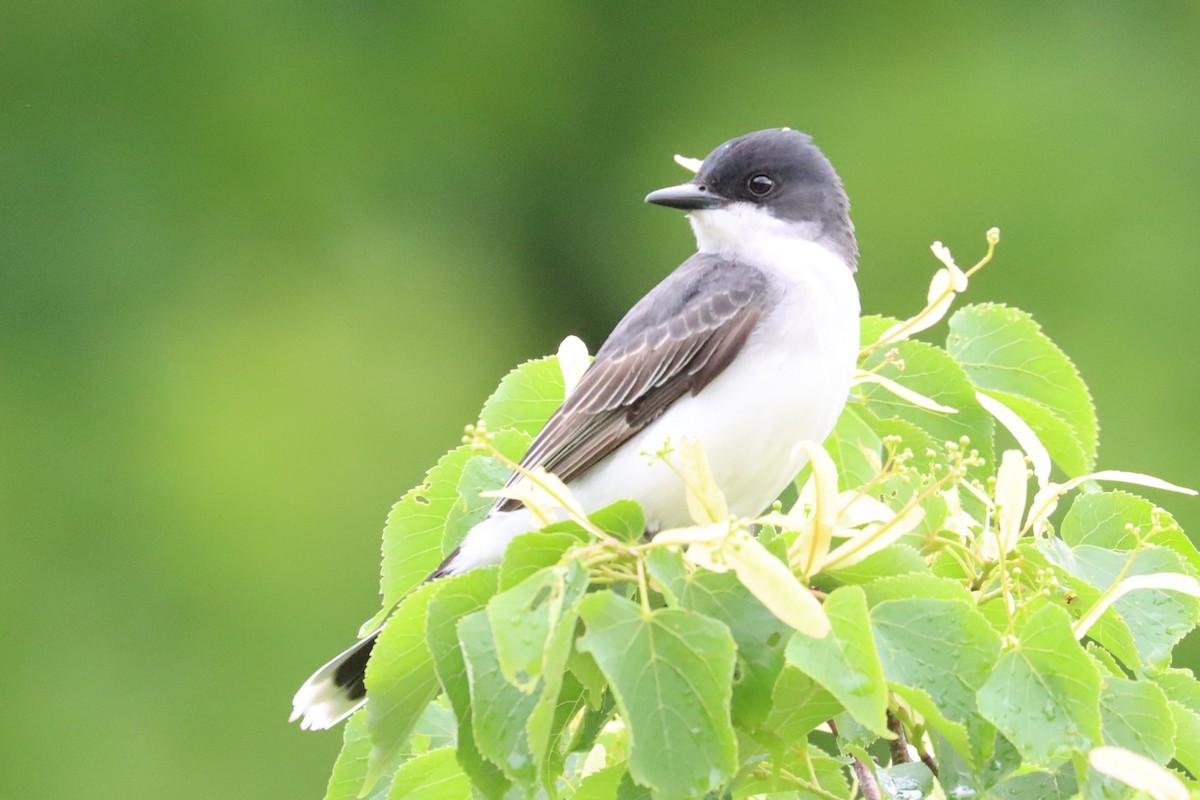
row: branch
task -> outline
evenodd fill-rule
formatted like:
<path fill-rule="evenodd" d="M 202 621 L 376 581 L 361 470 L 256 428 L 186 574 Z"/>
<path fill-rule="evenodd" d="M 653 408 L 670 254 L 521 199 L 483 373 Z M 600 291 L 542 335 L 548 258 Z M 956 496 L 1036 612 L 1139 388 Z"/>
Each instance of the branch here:
<path fill-rule="evenodd" d="M 888 709 L 887 714 L 887 727 L 897 737 L 889 742 L 890 751 L 893 764 L 908 763 L 912 760 L 909 751 L 903 723 Z"/>
<path fill-rule="evenodd" d="M 857 757 L 852 755 L 853 760 L 852 764 L 856 778 L 861 788 L 864 800 L 883 800 L 879 787 L 871 770 L 866 764 Z M 838 735 L 836 723 L 831 718 L 827 723 L 834 736 Z"/>

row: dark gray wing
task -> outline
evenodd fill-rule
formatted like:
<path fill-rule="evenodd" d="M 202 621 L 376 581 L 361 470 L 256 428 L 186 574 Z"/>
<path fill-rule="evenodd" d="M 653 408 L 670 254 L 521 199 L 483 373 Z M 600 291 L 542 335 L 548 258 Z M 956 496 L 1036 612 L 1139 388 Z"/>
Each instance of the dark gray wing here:
<path fill-rule="evenodd" d="M 678 268 L 632 308 L 604 343 L 572 394 L 553 415 L 531 445 L 521 464 L 525 468 L 541 466 L 567 482 L 585 472 L 646 426 L 687 393 L 697 394 L 734 359 L 771 305 L 766 276 L 757 268 L 698 253 Z M 513 510 L 521 503 L 510 499 L 497 502 L 496 510 Z"/>

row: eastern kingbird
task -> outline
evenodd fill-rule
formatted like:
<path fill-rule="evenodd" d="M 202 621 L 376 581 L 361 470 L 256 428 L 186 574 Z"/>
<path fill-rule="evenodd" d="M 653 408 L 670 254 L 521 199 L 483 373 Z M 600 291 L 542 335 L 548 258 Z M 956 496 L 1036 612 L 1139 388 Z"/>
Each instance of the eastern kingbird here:
<path fill-rule="evenodd" d="M 697 252 L 632 307 L 605 342 L 575 388 L 532 443 L 520 464 L 527 469 L 540 466 L 562 478 L 586 512 L 622 499 L 636 499 L 644 510 L 648 533 L 691 524 L 684 485 L 668 465 L 645 457 L 686 436 L 701 441 L 714 477 L 734 515 L 756 516 L 782 492 L 807 461 L 801 442 L 825 440 L 845 405 L 859 347 L 859 298 L 854 278 L 858 253 L 846 192 L 831 163 L 805 133 L 771 128 L 721 143 L 703 162 L 692 181 L 648 194 L 646 202 L 686 211 L 697 241 Z M 293 720 L 301 717 L 304 729 L 327 729 L 367 702 L 363 676 L 378 630 L 320 668 L 295 694 Z M 517 500 L 501 499 L 430 576 L 431 580 L 498 562 L 513 537 L 540 525 Z"/>

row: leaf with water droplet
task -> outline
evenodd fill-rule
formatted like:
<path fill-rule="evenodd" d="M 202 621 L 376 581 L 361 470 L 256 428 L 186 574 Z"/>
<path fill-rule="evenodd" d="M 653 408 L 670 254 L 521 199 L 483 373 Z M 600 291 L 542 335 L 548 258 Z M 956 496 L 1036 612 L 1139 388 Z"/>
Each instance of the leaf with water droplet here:
<path fill-rule="evenodd" d="M 1200 615 L 1200 600 L 1187 594 L 1163 589 L 1146 589 L 1131 592 L 1120 597 L 1113 603 L 1112 608 L 1130 632 L 1141 663 L 1154 669 L 1162 669 L 1169 665 L 1173 648 L 1195 625 Z M 1081 545 L 1069 549 L 1061 540 L 1049 539 L 1042 543 L 1041 550 L 1051 563 L 1086 583 L 1096 591 L 1103 592 L 1120 579 L 1163 573 L 1186 574 L 1189 569 L 1183 557 L 1173 550 L 1163 547 L 1147 546 L 1131 557 L 1131 553 L 1110 550 L 1092 545 Z"/>
<path fill-rule="evenodd" d="M 440 682 L 458 721 L 457 742 L 458 760 L 479 793 L 491 800 L 499 800 L 511 784 L 497 766 L 483 757 L 476 744 L 472 717 L 469 681 L 462 651 L 458 639 L 457 623 L 466 615 L 484 608 L 489 598 L 495 593 L 498 568 L 487 567 L 439 580 L 440 588 L 430 602 L 427 614 L 426 635 Z"/>
<path fill-rule="evenodd" d="M 914 451 L 913 463 L 923 470 L 929 463 L 924 454 L 927 445 L 939 451 L 945 441 L 957 442 L 963 435 L 969 437 L 970 443 L 990 465 L 993 459 L 994 421 L 978 402 L 975 389 L 964 371 L 945 350 L 924 342 L 905 340 L 895 344 L 900 358 L 888 361 L 888 348 L 877 349 L 867 357 L 863 364 L 864 369 L 878 369 L 879 374 L 944 406 L 955 409 L 957 413 L 949 414 L 918 407 L 898 398 L 882 387 L 866 384 L 857 388 L 866 399 L 866 409 L 879 420 L 876 424 L 869 415 L 863 417 L 879 433 L 885 435 L 913 426 L 929 438 L 924 441 L 905 435 L 905 444 Z M 989 474 L 981 467 L 971 467 L 971 473 L 981 478 Z M 898 420 L 900 429 L 889 428 L 890 420 Z M 895 360 L 903 362 L 903 370 L 897 367 Z"/>
<path fill-rule="evenodd" d="M 637 783 L 649 788 L 659 800 L 698 798 L 730 780 L 737 767 L 737 743 L 729 716 L 736 646 L 727 626 L 692 611 L 661 609 L 650 612 L 612 592 L 597 592 L 585 598 L 579 609 L 587 629 L 578 642 L 579 649 L 591 653 L 611 685 L 629 736 L 629 772 Z"/>
<path fill-rule="evenodd" d="M 787 660 L 826 688 L 853 717 L 878 735 L 891 739 L 886 723 L 887 686 L 871 632 L 865 593 L 855 585 L 834 590 L 823 604 L 832 626 L 831 633 L 822 639 L 816 639 L 797 632 L 791 639 L 786 649 Z"/>
<path fill-rule="evenodd" d="M 1084 753 L 1102 741 L 1099 704 L 1100 674 L 1095 664 L 1075 639 L 1067 613 L 1057 606 L 1045 604 L 1021 620 L 1016 632 L 1017 644 L 1002 655 L 990 677 L 979 691 L 977 698 L 980 712 L 1010 740 L 1030 766 L 1055 767 L 1075 753 Z"/>
<path fill-rule="evenodd" d="M 499 663 L 505 678 L 523 692 L 533 692 L 537 686 L 546 652 L 547 640 L 553 630 L 565 619 L 574 626 L 573 608 L 587 588 L 588 574 L 574 559 L 566 564 L 543 568 L 513 587 L 494 596 L 488 603 L 487 611 L 494 637 Z"/>
<path fill-rule="evenodd" d="M 919 761 L 914 761 L 877 770 L 878 786 L 887 800 L 945 800 L 945 796 L 933 774 L 925 764 Z"/>
<path fill-rule="evenodd" d="M 732 707 L 735 722 L 750 728 L 757 726 L 771 710 L 771 692 L 784 664 L 784 650 L 792 628 L 774 615 L 745 587 L 733 572 L 716 573 L 705 570 L 696 570 L 688 575 L 679 592 L 678 602 L 681 607 L 693 610 L 724 623 L 730 628 L 738 648 L 738 680 L 734 687 Z"/>
<path fill-rule="evenodd" d="M 1098 427 L 1095 410 L 1087 388 L 1072 362 L 1042 331 L 1027 312 L 997 304 L 988 303 L 966 306 L 950 317 L 947 350 L 962 367 L 974 385 L 1002 402 L 1021 417 L 1036 433 L 1056 463 L 1069 475 L 1084 474 L 1093 468 L 1097 449 Z"/>
<path fill-rule="evenodd" d="M 447 522 L 462 499 L 459 493 L 464 471 L 469 461 L 479 457 L 469 445 L 463 445 L 445 454 L 427 474 L 424 484 L 408 492 L 390 510 L 383 536 L 383 555 L 380 586 L 384 608 L 390 608 L 421 583 L 454 547 L 466 529 L 456 529 L 447 536 Z M 492 443 L 505 455 L 518 458 L 527 449 L 530 439 L 525 432 L 496 430 Z"/>
<path fill-rule="evenodd" d="M 810 731 L 843 711 L 842 707 L 828 691 L 809 676 L 791 664 L 785 664 L 777 679 L 770 696 L 770 713 L 760 726 L 760 733 L 772 735 L 783 742 L 801 741 Z"/>
<path fill-rule="evenodd" d="M 513 782 L 523 786 L 533 786 L 537 777 L 525 730 L 526 723 L 537 699 L 537 695 L 524 693 L 507 681 L 501 671 L 492 630 L 486 611 L 480 610 L 463 617 L 457 624 L 458 636 L 466 665 L 469 683 L 473 732 L 479 752 L 491 761 Z"/>
<path fill-rule="evenodd" d="M 433 750 L 406 761 L 396 773 L 388 800 L 442 800 L 446 798 L 464 798 L 470 796 L 471 788 L 470 781 L 456 760 L 454 748 L 447 747 Z"/>
<path fill-rule="evenodd" d="M 394 612 L 376 642 L 366 670 L 366 687 L 373 701 L 367 707 L 367 723 L 373 744 L 365 784 L 369 790 L 385 773 L 388 766 L 401 751 L 425 707 L 440 690 L 425 632 L 428 606 L 431 598 L 444 587 L 434 583 L 427 583 L 407 597 Z"/>
<path fill-rule="evenodd" d="M 988 679 L 1000 654 L 1000 638 L 967 595 L 947 590 L 944 595 L 954 599 L 936 599 L 926 596 L 912 596 L 886 600 L 873 606 L 870 612 L 871 623 L 885 676 L 895 691 L 918 690 L 936 706 L 936 713 L 928 721 L 952 742 L 964 758 L 979 767 L 986 735 L 992 729 L 977 712 L 975 694 Z M 891 582 L 898 585 L 961 586 L 930 577 L 917 580 L 895 579 Z M 974 751 L 962 749 L 969 739 L 975 743 Z M 915 696 L 910 701 L 921 702 L 924 698 Z"/>
<path fill-rule="evenodd" d="M 1118 746 L 1140 754 L 1162 764 L 1169 762 L 1174 756 L 1175 727 L 1172 721 L 1166 695 L 1160 687 L 1149 681 L 1138 681 L 1108 676 L 1103 679 L 1100 703 L 1104 743 Z"/>

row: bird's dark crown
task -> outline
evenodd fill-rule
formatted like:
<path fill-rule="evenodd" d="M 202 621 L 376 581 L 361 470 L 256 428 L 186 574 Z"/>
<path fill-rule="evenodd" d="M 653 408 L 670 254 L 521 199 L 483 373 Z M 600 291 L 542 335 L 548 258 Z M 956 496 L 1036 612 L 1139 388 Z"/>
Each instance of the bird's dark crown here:
<path fill-rule="evenodd" d="M 704 160 L 693 181 L 697 185 L 732 202 L 743 202 L 759 206 L 781 220 L 814 224 L 819 238 L 823 239 L 843 257 L 852 269 L 856 267 L 858 251 L 849 214 L 849 201 L 840 179 L 829 160 L 807 134 L 786 128 L 757 131 L 730 140 L 717 147 Z"/>

